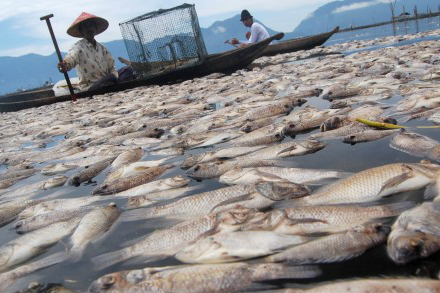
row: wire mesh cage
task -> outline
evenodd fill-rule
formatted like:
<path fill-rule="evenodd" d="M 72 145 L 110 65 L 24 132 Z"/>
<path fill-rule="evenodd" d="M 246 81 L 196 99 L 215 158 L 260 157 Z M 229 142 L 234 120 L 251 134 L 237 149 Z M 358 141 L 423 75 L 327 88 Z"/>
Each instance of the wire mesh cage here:
<path fill-rule="evenodd" d="M 163 9 L 140 16 L 120 24 L 121 31 L 131 63 L 138 76 L 142 78 L 172 70 L 182 67 L 191 66 L 202 63 L 207 56 L 207 52 L 199 24 L 194 4 L 184 4 L 170 9 L 163 10 Z"/>

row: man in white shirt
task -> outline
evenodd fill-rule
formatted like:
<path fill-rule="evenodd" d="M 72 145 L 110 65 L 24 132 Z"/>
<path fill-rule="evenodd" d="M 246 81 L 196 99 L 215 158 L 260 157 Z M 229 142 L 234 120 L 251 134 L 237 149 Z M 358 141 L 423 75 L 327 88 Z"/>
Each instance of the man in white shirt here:
<path fill-rule="evenodd" d="M 92 90 L 103 86 L 120 82 L 128 81 L 133 79 L 133 71 L 131 67 L 125 67 L 117 71 L 115 67 L 115 62 L 110 53 L 104 46 L 95 40 L 95 36 L 101 33 L 107 29 L 109 24 L 105 19 L 83 12 L 68 29 L 67 33 L 74 37 L 83 38 L 73 45 L 66 56 L 63 62 L 58 64 L 58 69 L 62 72 L 69 71 L 76 67 L 79 79 L 79 86 L 82 91 L 87 90 Z"/>
<path fill-rule="evenodd" d="M 241 14 L 241 17 L 240 21 L 242 21 L 245 26 L 251 28 L 250 34 L 250 38 L 246 41 L 241 42 L 235 38 L 232 39 L 232 44 L 236 45 L 240 44 L 244 45 L 256 43 L 264 40 L 270 37 L 269 33 L 267 31 L 262 25 L 253 21 L 253 17 L 249 12 L 248 10 L 243 10 Z"/>

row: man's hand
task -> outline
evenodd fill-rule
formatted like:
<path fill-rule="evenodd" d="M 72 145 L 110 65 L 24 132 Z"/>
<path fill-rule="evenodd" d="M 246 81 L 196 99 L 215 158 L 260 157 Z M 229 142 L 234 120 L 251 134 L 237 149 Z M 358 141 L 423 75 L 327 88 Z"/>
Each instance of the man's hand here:
<path fill-rule="evenodd" d="M 232 44 L 235 45 L 239 44 L 240 42 L 235 38 L 234 37 L 231 41 Z"/>
<path fill-rule="evenodd" d="M 68 69 L 66 61 L 65 61 L 58 63 L 57 68 L 58 66 L 58 70 L 62 73 L 64 73 L 68 71 Z"/>

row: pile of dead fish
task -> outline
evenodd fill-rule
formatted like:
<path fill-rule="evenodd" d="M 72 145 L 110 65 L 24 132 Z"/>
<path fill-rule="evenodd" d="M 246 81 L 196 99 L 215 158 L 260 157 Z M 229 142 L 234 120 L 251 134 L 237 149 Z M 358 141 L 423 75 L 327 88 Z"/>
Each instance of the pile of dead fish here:
<path fill-rule="evenodd" d="M 91 292 L 233 292 L 260 289 L 278 289 L 285 292 L 440 292 L 440 280 L 425 278 L 386 278 L 379 272 L 375 278 L 338 280 L 317 284 L 313 279 L 323 275 L 325 265 L 356 258 L 372 248 L 384 246 L 391 260 L 400 265 L 428 257 L 440 249 L 439 142 L 421 133 L 414 122 L 432 126 L 440 122 L 440 41 L 426 41 L 410 45 L 360 52 L 349 55 L 327 53 L 347 48 L 347 44 L 260 59 L 254 69 L 239 71 L 229 76 L 218 74 L 173 85 L 148 87 L 99 96 L 73 103 L 62 103 L 0 115 L 0 160 L 3 170 L 0 176 L 0 290 L 4 291 L 22 278 L 42 274 L 49 268 L 92 259 L 88 269 L 95 282 L 76 285 Z M 335 168 L 304 168 L 294 163 L 299 156 L 313 159 L 330 144 L 338 147 L 388 139 L 390 153 L 405 153 L 414 160 L 375 165 L 356 172 Z M 135 229 L 149 223 L 159 223 L 153 232 L 140 229 L 122 242 L 118 249 L 107 249 L 108 239 L 130 226 Z M 404 130 L 375 128 L 357 122 L 357 118 L 406 126 Z M 23 292 L 41 292 L 56 285 L 33 284 Z M 308 54 L 312 56 L 320 53 L 326 56 L 300 63 L 288 63 Z M 172 259 L 176 265 L 159 266 L 162 259 Z M 410 190 L 416 196 L 410 200 L 406 195 Z M 430 133 L 438 134 L 438 129 L 432 128 Z M 369 44 L 357 42 L 356 47 Z M 272 280 L 266 287 L 260 284 Z"/>

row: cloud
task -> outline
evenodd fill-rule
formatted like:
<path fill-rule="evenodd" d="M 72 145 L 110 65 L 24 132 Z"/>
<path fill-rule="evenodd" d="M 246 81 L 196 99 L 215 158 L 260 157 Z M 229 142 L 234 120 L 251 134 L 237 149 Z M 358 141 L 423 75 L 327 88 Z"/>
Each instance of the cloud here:
<path fill-rule="evenodd" d="M 217 34 L 226 32 L 226 28 L 221 26 L 218 26 L 212 29 L 212 30 L 214 34 Z"/>
<path fill-rule="evenodd" d="M 342 6 L 338 8 L 331 12 L 334 14 L 356 10 L 360 9 L 365 8 L 379 4 L 389 3 L 389 1 L 387 0 L 375 0 L 371 1 L 368 1 L 356 3 L 351 4 Z"/>

